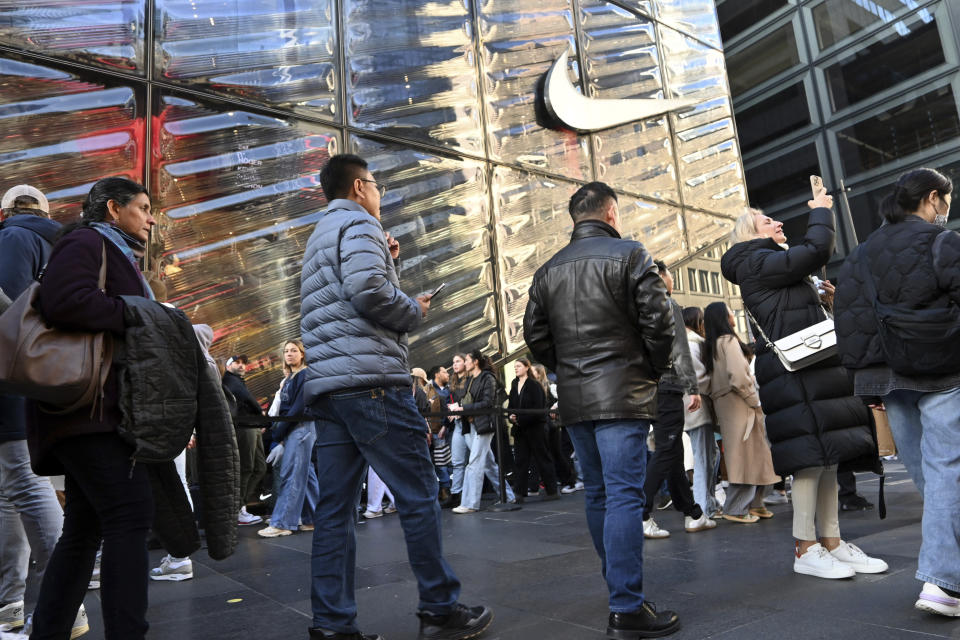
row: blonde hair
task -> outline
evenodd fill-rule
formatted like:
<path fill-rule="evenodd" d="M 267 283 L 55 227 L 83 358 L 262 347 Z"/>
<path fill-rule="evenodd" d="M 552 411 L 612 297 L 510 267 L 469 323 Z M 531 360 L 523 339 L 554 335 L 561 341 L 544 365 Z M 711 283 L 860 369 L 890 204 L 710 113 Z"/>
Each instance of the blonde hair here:
<path fill-rule="evenodd" d="M 748 207 L 737 219 L 730 237 L 731 244 L 735 244 L 755 239 L 760 237 L 757 229 L 756 218 L 759 215 L 765 215 L 762 210 Z"/>
<path fill-rule="evenodd" d="M 299 371 L 306 366 L 306 361 L 305 348 L 301 340 L 297 339 L 284 341 L 281 351 L 281 358 L 282 366 L 285 377 L 288 377 Z M 301 363 L 301 367 L 294 371 L 294 369 L 286 364 L 284 356 L 284 352 L 287 345 L 292 344 L 296 346 L 300 352 L 302 357 Z"/>

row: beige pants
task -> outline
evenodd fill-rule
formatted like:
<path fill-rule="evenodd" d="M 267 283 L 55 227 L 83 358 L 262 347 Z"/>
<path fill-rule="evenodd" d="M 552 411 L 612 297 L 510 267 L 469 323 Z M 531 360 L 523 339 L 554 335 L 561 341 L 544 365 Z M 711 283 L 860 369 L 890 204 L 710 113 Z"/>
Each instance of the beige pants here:
<path fill-rule="evenodd" d="M 838 514 L 838 497 L 837 464 L 824 467 L 812 467 L 803 469 L 793 474 L 792 492 L 793 514 L 793 535 L 795 539 L 806 541 L 817 541 L 817 527 L 820 531 L 820 537 L 840 537 Z"/>

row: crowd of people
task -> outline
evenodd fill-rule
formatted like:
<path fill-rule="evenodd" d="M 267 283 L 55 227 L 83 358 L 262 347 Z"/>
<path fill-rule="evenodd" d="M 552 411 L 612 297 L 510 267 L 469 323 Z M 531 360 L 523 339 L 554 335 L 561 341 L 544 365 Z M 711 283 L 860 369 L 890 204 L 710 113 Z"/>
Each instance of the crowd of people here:
<path fill-rule="evenodd" d="M 13 310 L 28 293 L 51 331 L 108 335 L 114 352 L 100 353 L 106 372 L 91 402 L 67 409 L 11 394 L 0 396 L 0 624 L 36 639 L 79 637 L 90 629 L 82 603 L 87 588 L 101 588 L 105 637 L 134 639 L 146 636 L 148 580 L 190 580 L 200 521 L 214 560 L 233 553 L 237 526 L 260 525 L 261 538 L 312 534 L 310 638 L 371 640 L 357 628 L 354 589 L 358 523 L 397 512 L 419 588 L 420 639 L 475 638 L 493 622 L 490 607 L 460 603 L 460 581 L 442 554 L 441 508 L 462 516 L 480 512 L 485 485 L 503 502 L 550 501 L 583 490 L 587 524 L 609 591 L 608 637 L 629 640 L 667 635 L 681 627 L 678 613 L 657 609 L 643 594 L 643 541 L 671 536 L 652 516 L 663 495 L 683 517 L 686 533 L 710 532 L 720 519 L 749 526 L 775 516 L 766 505 L 792 502 L 793 571 L 829 580 L 887 571 L 888 565 L 843 539 L 839 524 L 841 479 L 857 471 L 882 472 L 873 411 L 886 411 L 902 458 L 924 499 L 917 609 L 960 617 L 960 475 L 956 463 L 959 342 L 960 235 L 944 229 L 953 184 L 936 170 L 920 169 L 903 175 L 881 209 L 886 223 L 846 259 L 837 287 L 816 278 L 834 254 L 835 219 L 826 190 L 813 194 L 806 234 L 787 243 L 782 224 L 751 208 L 739 218 L 721 265 L 724 278 L 739 286 L 753 333 L 745 343 L 725 302 L 682 308 L 673 298 L 672 273 L 637 241 L 623 239 L 616 193 L 600 181 L 584 185 L 571 196 L 572 240 L 534 274 L 523 325 L 530 356 L 515 359 L 509 386 L 504 386 L 488 356 L 477 349 L 423 369 L 409 366 L 407 336 L 429 316 L 431 294 L 410 297 L 400 290 L 397 268 L 400 246 L 380 224 L 380 202 L 385 190 L 358 155 L 332 156 L 319 178 L 329 204 L 306 246 L 301 284 L 301 337 L 281 346 L 282 378 L 275 394 L 261 405 L 243 381 L 251 363 L 241 354 L 218 362 L 209 355 L 214 333 L 168 305 L 165 285 L 140 269 L 154 219 L 145 187 L 124 178 L 101 179 L 85 198 L 82 220 L 64 228 L 49 219 L 49 204 L 40 190 L 22 184 L 3 195 L 0 231 L 0 299 Z M 835 316 L 838 354 L 803 365 L 787 360 L 776 342 Z M 167 553 L 157 568 L 147 564 L 150 531 Z M 150 372 L 130 358 L 157 352 L 164 366 Z M 63 475 L 63 504 L 47 477 Z M 152 412 L 170 420 L 167 427 L 147 418 Z"/>

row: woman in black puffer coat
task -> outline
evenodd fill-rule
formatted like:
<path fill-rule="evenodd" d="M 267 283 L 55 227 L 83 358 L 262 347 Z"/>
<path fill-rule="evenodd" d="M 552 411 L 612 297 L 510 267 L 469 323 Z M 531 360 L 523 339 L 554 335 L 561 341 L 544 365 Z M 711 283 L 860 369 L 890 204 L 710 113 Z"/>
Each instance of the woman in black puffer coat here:
<path fill-rule="evenodd" d="M 874 572 L 886 570 L 885 562 L 867 557 L 861 550 L 840 540 L 838 517 L 838 491 L 836 474 L 839 463 L 861 470 L 875 468 L 878 458 L 874 432 L 867 407 L 853 396 L 853 388 L 847 373 L 835 357 L 796 372 L 788 372 L 758 333 L 756 375 L 776 472 L 782 476 L 793 474 L 793 534 L 796 539 L 795 572 L 827 578 L 851 577 L 855 571 Z M 737 221 L 732 246 L 722 257 L 721 268 L 726 279 L 740 286 L 744 304 L 770 340 L 774 341 L 826 319 L 821 300 L 810 275 L 826 265 L 835 247 L 835 231 L 831 197 L 824 192 L 808 204 L 812 209 L 805 238 L 787 250 L 781 224 L 755 210 L 749 210 Z M 819 544 L 815 525 L 820 525 Z"/>

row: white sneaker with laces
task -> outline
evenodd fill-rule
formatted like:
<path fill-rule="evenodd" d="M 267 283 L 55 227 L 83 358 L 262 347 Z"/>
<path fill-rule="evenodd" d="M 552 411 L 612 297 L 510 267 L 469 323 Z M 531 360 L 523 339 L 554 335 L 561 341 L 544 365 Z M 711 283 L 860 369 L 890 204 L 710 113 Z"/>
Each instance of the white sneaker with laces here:
<path fill-rule="evenodd" d="M 247 513 L 246 506 L 242 507 L 238 516 L 238 525 L 252 525 L 260 523 L 263 521 L 263 518 L 254 514 Z"/>
<path fill-rule="evenodd" d="M 777 505 L 786 504 L 790 501 L 785 492 L 774 491 L 768 495 L 763 499 L 763 505 Z"/>
<path fill-rule="evenodd" d="M 267 538 L 271 538 L 292 535 L 293 531 L 284 529 L 277 528 L 272 526 L 269 526 L 263 529 L 262 529 L 257 532 L 259 536 Z"/>
<path fill-rule="evenodd" d="M 829 579 L 839 579 L 853 577 L 856 572 L 851 566 L 844 563 L 835 557 L 817 542 L 801 555 L 795 552 L 794 572 Z"/>
<path fill-rule="evenodd" d="M 888 564 L 884 561 L 878 558 L 871 557 L 864 553 L 861 549 L 854 545 L 841 540 L 840 545 L 829 553 L 845 564 L 852 567 L 858 573 L 880 573 L 888 570 Z"/>
<path fill-rule="evenodd" d="M 660 528 L 654 520 L 651 518 L 645 521 L 644 520 L 643 528 L 644 538 L 657 539 L 665 538 L 670 536 L 670 532 L 664 529 Z"/>
<path fill-rule="evenodd" d="M 452 512 L 458 514 L 468 514 L 477 512 L 479 510 L 468 507 L 462 506 L 458 506 L 454 508 L 453 507 Z"/>
<path fill-rule="evenodd" d="M 368 509 L 362 514 L 364 518 L 369 519 L 378 518 L 384 515 L 383 511 L 372 511 Z"/>
<path fill-rule="evenodd" d="M 923 587 L 918 599 L 915 604 L 915 609 L 950 617 L 960 617 L 960 599 L 951 596 L 938 586 L 931 583 L 924 583 Z"/>
<path fill-rule="evenodd" d="M 24 600 L 19 600 L 0 607 L 0 630 L 4 630 L 8 631 L 14 629 L 24 626 Z"/>
<path fill-rule="evenodd" d="M 84 606 L 81 604 L 71 630 L 70 639 L 73 640 L 89 632 L 90 629 L 87 615 Z"/>
<path fill-rule="evenodd" d="M 712 529 L 717 526 L 717 522 L 709 517 L 705 514 L 702 514 L 699 518 L 695 519 L 689 516 L 685 516 L 684 520 L 685 526 L 685 531 L 689 533 L 702 531 Z"/>
<path fill-rule="evenodd" d="M 193 578 L 192 562 L 189 557 L 185 558 L 175 558 L 168 554 L 167 556 L 162 559 L 159 567 L 151 569 L 149 576 L 152 580 L 163 581 L 181 581 Z"/>
<path fill-rule="evenodd" d="M 386 514 L 391 514 L 397 512 L 397 509 L 395 505 L 391 504 L 384 508 L 383 509 L 383 513 Z"/>

